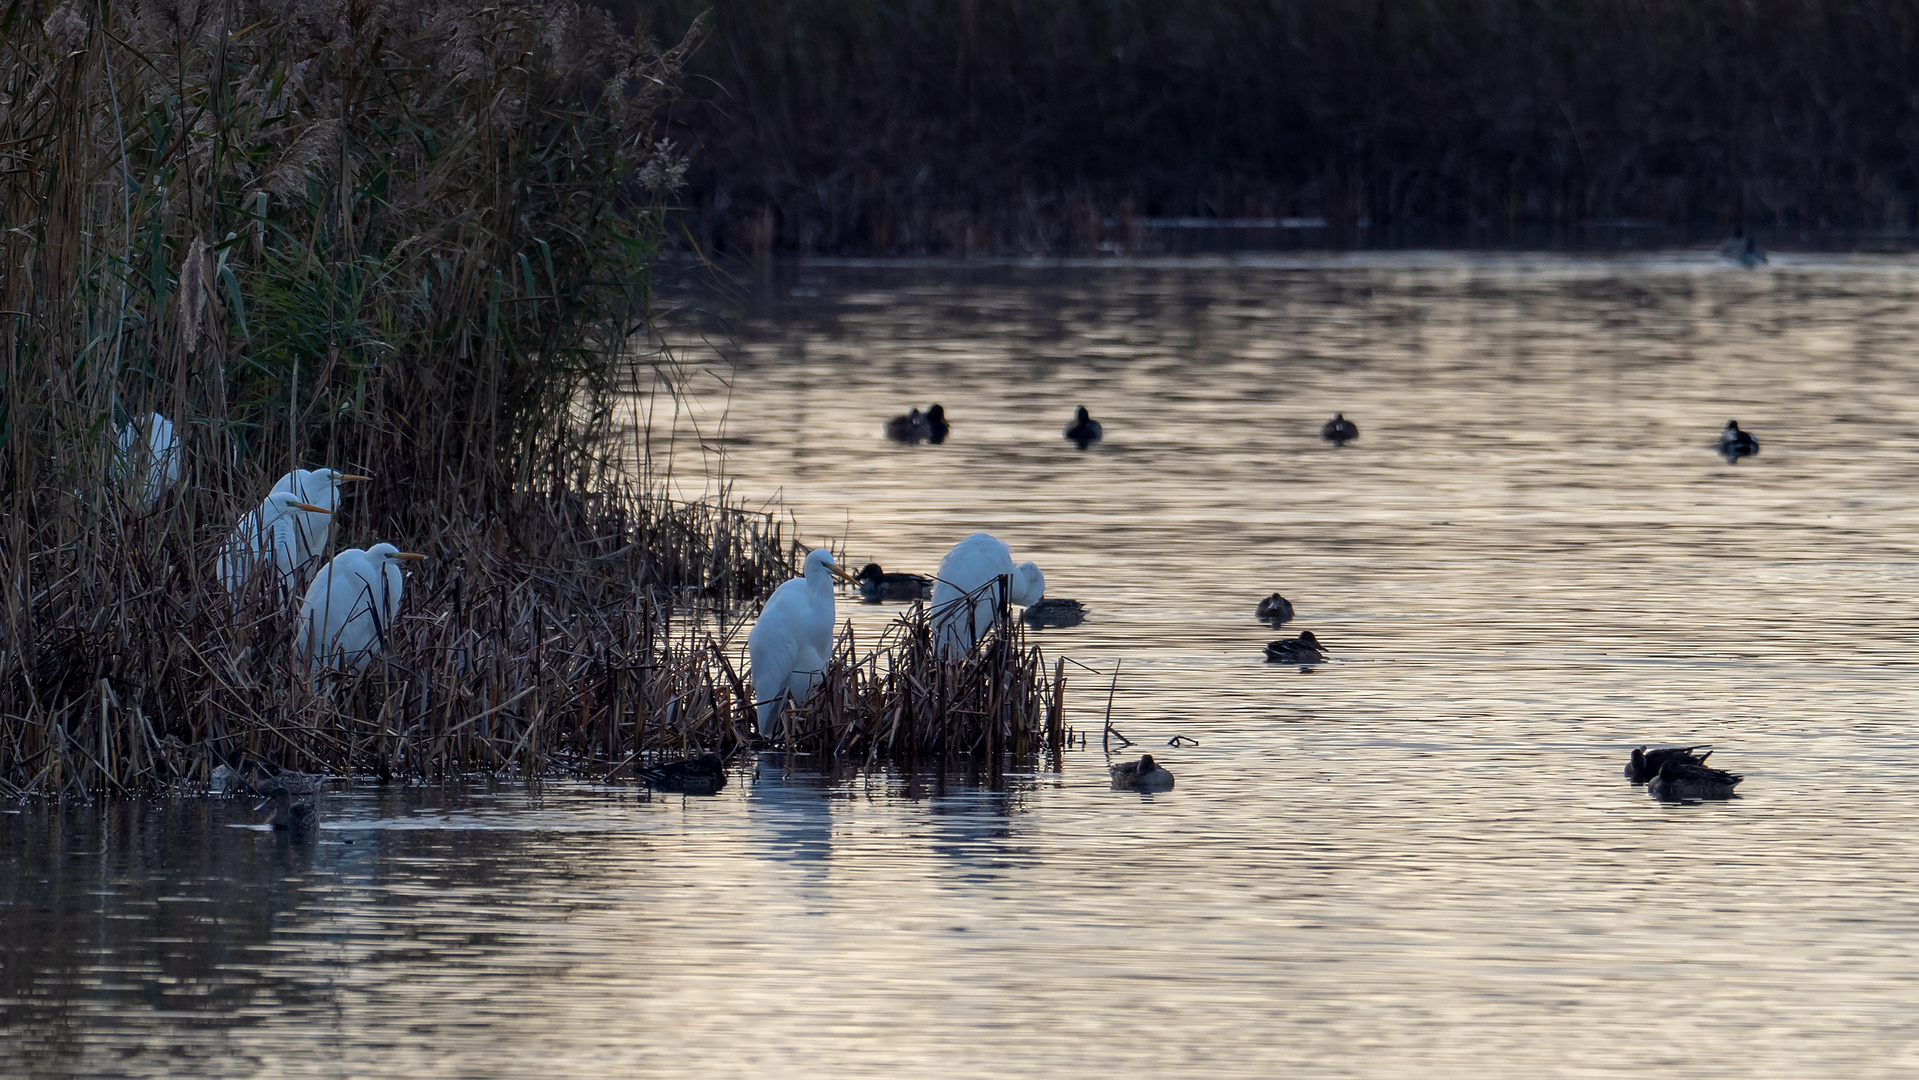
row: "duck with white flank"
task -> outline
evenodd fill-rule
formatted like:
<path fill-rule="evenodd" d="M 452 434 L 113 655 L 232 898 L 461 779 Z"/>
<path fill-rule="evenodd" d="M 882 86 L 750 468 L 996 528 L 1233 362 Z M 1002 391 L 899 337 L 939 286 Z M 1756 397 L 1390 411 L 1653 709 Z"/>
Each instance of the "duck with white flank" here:
<path fill-rule="evenodd" d="M 1684 763 L 1669 757 L 1646 785 L 1648 795 L 1662 801 L 1692 801 L 1730 799 L 1735 797 L 1735 788 L 1745 777 L 1700 764 Z"/>
<path fill-rule="evenodd" d="M 1718 445 L 1718 453 L 1730 464 L 1743 457 L 1756 455 L 1759 451 L 1759 441 L 1749 432 L 1741 430 L 1736 420 L 1731 420 L 1721 433 Z"/>
<path fill-rule="evenodd" d="M 1322 427 L 1321 436 L 1323 440 L 1334 443 L 1336 447 L 1342 447 L 1348 442 L 1357 440 L 1359 434 L 1356 424 L 1343 417 L 1343 413 L 1336 413 L 1334 419 L 1328 422 Z"/>
<path fill-rule="evenodd" d="M 1064 438 L 1073 442 L 1083 451 L 1092 443 L 1100 440 L 1103 436 L 1102 426 L 1098 421 L 1093 419 L 1085 406 L 1081 405 L 1077 409 L 1074 422 L 1064 429 Z"/>
<path fill-rule="evenodd" d="M 1648 750 L 1644 745 L 1634 749 L 1623 771 L 1632 784 L 1644 784 L 1657 775 L 1665 762 L 1671 760 L 1684 764 L 1698 765 L 1703 763 L 1711 754 L 1710 747 L 1703 745 L 1697 746 L 1660 748 Z M 1706 753 L 1696 753 L 1702 750 Z"/>
<path fill-rule="evenodd" d="M 1293 619 L 1294 615 L 1293 605 L 1281 595 L 1276 592 L 1259 602 L 1256 609 L 1256 618 L 1260 621 L 1279 626 Z"/>
<path fill-rule="evenodd" d="M 1166 769 L 1158 765 L 1150 755 L 1143 755 L 1139 762 L 1126 762 L 1110 767 L 1111 785 L 1114 790 L 1165 791 L 1173 789 L 1175 782 L 1173 775 Z"/>
<path fill-rule="evenodd" d="M 1270 661 L 1289 664 L 1308 665 L 1319 663 L 1327 659 L 1323 648 L 1311 631 L 1304 631 L 1297 638 L 1276 640 L 1265 645 L 1265 657 Z"/>

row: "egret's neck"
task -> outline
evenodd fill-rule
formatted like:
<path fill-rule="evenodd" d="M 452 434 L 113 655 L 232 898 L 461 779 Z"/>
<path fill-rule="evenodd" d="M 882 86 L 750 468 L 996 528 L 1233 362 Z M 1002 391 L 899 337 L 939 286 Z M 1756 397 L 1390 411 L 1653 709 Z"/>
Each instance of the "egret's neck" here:
<path fill-rule="evenodd" d="M 806 569 L 805 576 L 808 583 L 809 590 L 817 594 L 823 592 L 832 593 L 832 575 L 823 564 L 809 564 Z"/>

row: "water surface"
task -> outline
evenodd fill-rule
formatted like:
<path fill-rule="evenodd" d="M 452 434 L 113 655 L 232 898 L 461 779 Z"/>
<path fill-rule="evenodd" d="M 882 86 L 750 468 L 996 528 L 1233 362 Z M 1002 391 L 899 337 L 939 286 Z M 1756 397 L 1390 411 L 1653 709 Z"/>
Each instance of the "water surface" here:
<path fill-rule="evenodd" d="M 655 798 L 587 785 L 459 789 L 356 786 L 329 795 L 327 828 L 304 844 L 249 827 L 243 805 L 188 800 L 26 809 L 0 816 L 0 1074 L 154 1076 L 1008 1076 L 1140 1070 L 1206 1076 L 1598 1076 L 1650 1069 L 1706 1076 L 1909 1075 L 1919 1063 L 1919 759 L 1909 718 L 1919 704 L 1906 648 L 1919 575 L 1913 477 L 1919 469 L 1919 259 L 1788 256 L 1750 274 L 1702 258 L 1411 255 L 1028 264 L 846 263 L 785 267 L 759 280 L 719 336 L 688 306 L 672 322 L 688 362 L 712 366 L 677 403 L 654 400 L 685 495 L 710 494 L 716 466 L 735 495 L 782 501 L 804 537 L 894 569 L 930 572 L 952 540 L 987 528 L 1046 569 L 1049 593 L 1087 603 L 1087 625 L 1039 635 L 1047 649 L 1119 675 L 1113 725 L 1175 771 L 1178 789 L 1154 798 L 1106 791 L 1099 734 L 1107 681 L 1072 668 L 1068 719 L 1093 737 L 1056 772 L 1015 772 L 999 790 L 958 779 L 823 774 L 810 763 L 764 760 L 715 799 Z M 1746 795 L 1725 805 L 1659 806 L 1618 774 L 1633 744 L 1711 741 Z M 1339 659 L 1308 674 L 1263 662 L 1254 603 L 1278 589 Z M 885 417 L 936 400 L 955 423 L 946 446 L 897 447 L 878 438 Z M 1711 452 L 1719 427 L 1735 417 L 1762 440 L 1760 456 L 1730 467 Z M 1059 436 L 1079 403 L 1105 423 L 1108 439 L 1082 454 Z M 1336 409 L 1360 424 L 1361 440 L 1337 450 L 1316 437 Z M 892 609 L 855 608 L 861 634 L 880 628 Z"/>

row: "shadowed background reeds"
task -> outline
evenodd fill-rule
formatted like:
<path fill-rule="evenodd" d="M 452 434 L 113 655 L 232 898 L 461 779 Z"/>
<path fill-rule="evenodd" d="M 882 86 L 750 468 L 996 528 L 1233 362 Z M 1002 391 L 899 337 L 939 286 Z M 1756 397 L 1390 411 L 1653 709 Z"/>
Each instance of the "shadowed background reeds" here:
<path fill-rule="evenodd" d="M 1222 0 L 1200 4 L 1158 0 L 604 0 L 623 20 L 671 39 L 709 8 L 713 37 L 688 63 L 685 98 L 672 109 L 675 137 L 693 150 L 686 194 L 695 238 L 717 252 L 879 253 L 1078 250 L 1125 237 L 1105 222 L 1140 216 L 1323 216 L 1333 228 L 1320 242 L 1352 243 L 1356 227 L 1441 228 L 1494 239 L 1527 227 L 1571 229 L 1591 220 L 1628 218 L 1675 227 L 1914 228 L 1919 214 L 1919 99 L 1910 93 L 1919 41 L 1919 7 L 1906 0 L 1701 0 L 1682 4 L 1645 0 L 1437 0 Z"/>

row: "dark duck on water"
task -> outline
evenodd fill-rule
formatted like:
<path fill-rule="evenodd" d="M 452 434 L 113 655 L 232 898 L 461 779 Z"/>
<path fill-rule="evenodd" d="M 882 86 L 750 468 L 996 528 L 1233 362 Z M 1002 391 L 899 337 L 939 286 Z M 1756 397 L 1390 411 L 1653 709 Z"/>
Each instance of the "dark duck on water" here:
<path fill-rule="evenodd" d="M 1074 422 L 1064 429 L 1064 437 L 1068 440 L 1074 442 L 1081 451 L 1085 450 L 1094 442 L 1103 438 L 1103 430 L 1101 424 L 1092 418 L 1086 407 L 1082 405 L 1077 408 Z"/>
<path fill-rule="evenodd" d="M 1745 777 L 1700 764 L 1686 763 L 1668 757 L 1646 785 L 1648 795 L 1662 801 L 1693 801 L 1730 799 L 1735 797 L 1735 788 Z"/>
<path fill-rule="evenodd" d="M 650 786 L 658 790 L 678 793 L 712 795 L 726 786 L 726 761 L 719 753 L 707 752 L 695 758 L 668 760 L 639 770 L 638 775 Z"/>
<path fill-rule="evenodd" d="M 886 573 L 878 563 L 867 563 L 855 578 L 863 602 L 873 604 L 891 601 L 910 601 L 925 598 L 930 592 L 930 581 L 923 576 L 907 573 Z"/>
<path fill-rule="evenodd" d="M 944 443 L 952 427 L 947 420 L 942 405 L 934 402 L 924 415 L 928 430 L 927 441 L 936 445 Z"/>
<path fill-rule="evenodd" d="M 1345 418 L 1342 413 L 1336 413 L 1334 419 L 1328 422 L 1322 427 L 1321 436 L 1323 440 L 1334 443 L 1336 447 L 1342 447 L 1348 442 L 1357 440 L 1359 433 L 1355 423 Z"/>
<path fill-rule="evenodd" d="M 1644 784 L 1658 774 L 1665 761 L 1669 760 L 1684 764 L 1698 765 L 1703 763 L 1711 754 L 1710 747 L 1703 745 L 1698 746 L 1658 748 L 1649 750 L 1643 746 L 1634 749 L 1623 771 L 1632 784 Z M 1706 753 L 1696 753 L 1702 750 Z"/>
<path fill-rule="evenodd" d="M 1175 783 L 1173 775 L 1169 771 L 1158 765 L 1150 755 L 1143 755 L 1139 762 L 1126 762 L 1111 767 L 1111 781 L 1113 790 L 1163 791 L 1172 789 Z"/>
<path fill-rule="evenodd" d="M 1284 597 L 1276 592 L 1258 602 L 1256 610 L 1256 619 L 1279 627 L 1294 618 L 1294 606 Z"/>
<path fill-rule="evenodd" d="M 1297 638 L 1276 640 L 1265 645 L 1265 655 L 1268 661 L 1291 664 L 1308 665 L 1319 663 L 1326 659 L 1326 654 L 1312 631 L 1304 631 Z"/>
<path fill-rule="evenodd" d="M 1730 463 L 1734 463 L 1742 457 L 1753 456 L 1759 452 L 1759 441 L 1749 432 L 1741 430 L 1736 420 L 1731 420 L 1721 432 L 1717 451 Z"/>
<path fill-rule="evenodd" d="M 917 444 L 930 438 L 932 429 L 927 417 L 916 406 L 908 414 L 891 418 L 885 422 L 883 430 L 886 437 L 891 440 L 912 445 Z"/>

